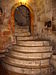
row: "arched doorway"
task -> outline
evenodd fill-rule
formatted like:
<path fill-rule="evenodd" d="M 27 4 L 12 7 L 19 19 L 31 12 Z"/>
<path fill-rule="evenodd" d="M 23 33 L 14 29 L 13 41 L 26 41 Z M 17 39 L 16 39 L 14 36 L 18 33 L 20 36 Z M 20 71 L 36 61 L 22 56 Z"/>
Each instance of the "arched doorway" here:
<path fill-rule="evenodd" d="M 29 5 L 28 4 L 18 3 L 14 5 L 11 10 L 11 17 L 12 29 L 13 33 L 15 30 L 15 17 L 14 16 L 16 8 L 21 6 L 25 6 L 30 12 L 30 17 L 31 25 L 30 26 L 32 35 L 34 32 L 34 15 L 33 11 Z"/>
<path fill-rule="evenodd" d="M 31 21 L 30 10 L 24 5 L 22 5 L 18 7 L 15 9 L 14 19 L 15 17 L 15 27 L 16 25 L 24 27 L 28 27 L 29 32 L 31 33 Z"/>

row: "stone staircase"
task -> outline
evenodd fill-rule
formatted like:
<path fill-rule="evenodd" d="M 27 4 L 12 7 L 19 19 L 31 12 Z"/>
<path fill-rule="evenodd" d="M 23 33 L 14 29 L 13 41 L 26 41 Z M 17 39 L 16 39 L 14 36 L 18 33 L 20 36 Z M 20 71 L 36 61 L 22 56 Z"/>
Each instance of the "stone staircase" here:
<path fill-rule="evenodd" d="M 3 60 L 3 64 L 6 70 L 7 68 L 8 71 L 15 72 L 14 74 L 10 73 L 9 75 L 18 75 L 20 74 L 18 73 L 29 75 L 48 75 L 46 74 L 50 75 L 50 71 L 51 67 L 50 62 L 50 58 L 52 54 L 52 47 L 49 42 L 50 41 L 44 40 L 39 40 L 37 36 L 36 35 L 33 39 L 33 37 L 30 33 L 28 29 L 30 28 L 26 27 L 21 26 L 23 27 L 17 26 L 16 26 L 15 30 L 16 44 L 11 47 L 13 48 L 9 48 L 9 52 L 5 54 L 7 55 L 6 56 Z M 18 74 L 16 74 L 17 72 Z"/>

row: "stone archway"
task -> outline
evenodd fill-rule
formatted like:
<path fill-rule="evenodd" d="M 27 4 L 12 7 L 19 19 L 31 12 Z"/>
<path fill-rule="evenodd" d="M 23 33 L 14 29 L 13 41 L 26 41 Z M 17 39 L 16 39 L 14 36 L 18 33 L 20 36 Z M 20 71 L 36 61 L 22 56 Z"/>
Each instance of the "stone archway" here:
<path fill-rule="evenodd" d="M 31 33 L 34 34 L 34 14 L 32 9 L 29 5 L 25 3 L 26 4 L 22 3 L 18 2 L 20 3 L 17 3 L 12 7 L 11 12 L 11 19 L 12 27 L 11 25 L 13 34 L 15 30 L 15 24 L 14 17 L 15 9 L 20 6 L 22 5 L 26 6 L 29 10 L 30 11 L 31 23 Z"/>

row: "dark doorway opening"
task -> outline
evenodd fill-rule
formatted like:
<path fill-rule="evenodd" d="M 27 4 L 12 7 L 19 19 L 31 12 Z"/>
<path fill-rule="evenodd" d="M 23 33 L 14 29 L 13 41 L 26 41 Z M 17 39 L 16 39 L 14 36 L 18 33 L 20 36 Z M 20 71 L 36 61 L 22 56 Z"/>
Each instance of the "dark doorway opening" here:
<path fill-rule="evenodd" d="M 14 16 L 15 16 L 15 25 L 24 26 L 29 26 L 29 30 L 31 33 L 31 20 L 30 11 L 26 6 L 22 5 L 16 8 Z"/>

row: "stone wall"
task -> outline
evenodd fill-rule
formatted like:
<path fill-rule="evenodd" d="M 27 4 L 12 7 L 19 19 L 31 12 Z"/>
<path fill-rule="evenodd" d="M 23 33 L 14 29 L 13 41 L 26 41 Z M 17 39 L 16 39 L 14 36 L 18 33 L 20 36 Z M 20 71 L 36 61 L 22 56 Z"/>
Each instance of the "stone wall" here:
<path fill-rule="evenodd" d="M 44 25 L 44 22 L 45 18 L 44 20 L 45 15 L 45 11 L 44 4 L 44 0 L 37 0 L 39 1 L 36 0 L 37 6 L 36 8 L 37 12 L 36 14 L 37 20 L 36 24 L 37 28 L 36 26 L 37 34 L 40 34 L 42 31 L 42 29 Z"/>
<path fill-rule="evenodd" d="M 46 39 L 51 41 L 53 46 L 53 49 L 56 49 L 56 38 L 55 40 L 56 36 L 56 30 L 55 32 L 56 29 L 56 0 L 37 0 L 39 1 L 36 0 L 37 6 L 36 10 L 37 8 L 37 14 L 36 12 L 37 17 L 36 30 L 34 30 L 38 33 L 36 34 L 39 34 L 40 38 Z M 47 28 L 44 26 L 46 21 L 51 21 L 51 27 L 49 28 Z M 55 27 L 55 28 L 53 28 L 53 24 Z M 54 31 L 52 30 L 54 29 Z"/>
<path fill-rule="evenodd" d="M 38 30 L 37 33 L 39 30 L 38 26 L 39 27 L 38 23 L 41 24 L 40 26 L 40 30 L 42 27 L 41 33 L 43 29 L 44 31 L 44 27 L 46 26 L 44 26 L 46 21 L 47 21 L 51 20 L 52 22 L 52 1 L 50 0 L 40 0 L 38 1 L 37 2 L 37 15 L 36 13 L 37 17 L 37 26 Z M 42 21 L 42 25 L 41 23 Z"/>
<path fill-rule="evenodd" d="M 56 0 L 29 0 L 29 2 L 27 4 L 32 8 L 34 15 L 34 32 L 35 34 L 39 34 L 42 39 L 43 36 L 43 38 L 51 40 L 50 39 L 52 40 L 50 41 L 55 41 L 56 35 L 55 30 L 53 33 L 52 28 L 53 24 L 54 25 L 56 26 Z M 13 6 L 21 0 L 7 0 L 9 1 L 5 0 L 1 0 L 3 1 L 1 2 L 3 10 L 5 14 L 4 22 L 4 26 L 3 31 L 7 30 L 5 31 L 9 30 L 8 31 L 10 30 L 10 35 L 8 35 L 13 37 L 11 32 L 11 28 L 9 26 L 11 25 L 10 22 L 8 22 L 11 17 L 11 11 Z M 51 27 L 46 30 L 45 27 L 46 26 L 44 26 L 46 21 L 50 21 L 49 20 L 52 22 L 52 26 Z"/>

